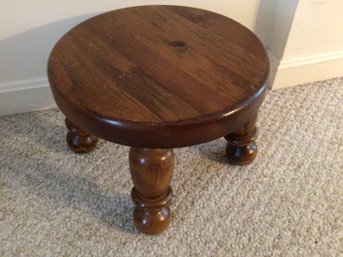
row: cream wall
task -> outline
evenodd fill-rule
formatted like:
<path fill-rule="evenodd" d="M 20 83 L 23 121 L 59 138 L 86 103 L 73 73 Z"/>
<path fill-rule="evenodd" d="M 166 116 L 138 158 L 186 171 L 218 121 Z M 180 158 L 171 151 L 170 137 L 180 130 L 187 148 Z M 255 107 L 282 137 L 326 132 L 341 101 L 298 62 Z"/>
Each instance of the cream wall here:
<path fill-rule="evenodd" d="M 34 79 L 33 84 L 38 80 L 46 80 L 45 75 L 47 58 L 50 51 L 55 42 L 68 30 L 80 22 L 98 13 L 128 6 L 152 4 L 160 3 L 193 6 L 215 11 L 231 17 L 242 23 L 252 29 L 256 19 L 256 14 L 259 0 L 239 0 L 185 1 L 157 1 L 147 0 L 117 1 L 109 0 L 97 1 L 91 0 L 73 1 L 34 0 L 19 1 L 7 0 L 1 0 L 1 5 L 7 8 L 0 8 L 0 22 L 1 26 L 0 35 L 1 58 L 0 65 L 0 88 L 10 88 L 16 81 L 20 83 L 25 82 L 20 80 Z"/>
<path fill-rule="evenodd" d="M 155 0 L 133 0 L 123 1 L 103 0 L 99 1 L 89 0 L 62 0 L 58 1 L 54 0 L 27 0 L 23 1 L 5 0 L 0 0 L 1 7 L 0 10 L 0 23 L 2 26 L 0 33 L 0 39 L 15 35 L 15 34 L 29 30 L 33 28 L 53 22 L 75 17 L 82 15 L 92 15 L 92 14 L 131 6 L 155 4 L 167 4 L 176 5 L 193 6 L 222 13 L 236 19 L 248 27 L 252 28 L 255 23 L 256 14 L 259 4 L 259 0 L 213 0 L 209 1 L 203 0 L 165 0 L 161 1 Z"/>
<path fill-rule="evenodd" d="M 269 85 L 274 88 L 277 88 L 279 85 L 273 82 L 278 71 L 279 65 L 283 58 L 285 49 L 298 5 L 299 1 L 297 0 L 261 0 L 254 31 L 260 38 L 263 42 L 268 52 L 271 64 L 271 70 L 268 82 Z"/>
<path fill-rule="evenodd" d="M 319 53 L 325 53 L 343 51 L 343 0 L 303 0 L 300 1 L 289 37 L 285 51 L 285 55 L 290 59 L 302 58 L 311 56 L 315 56 Z"/>
<path fill-rule="evenodd" d="M 275 88 L 287 87 L 288 86 L 336 77 L 343 76 L 343 0 L 299 0 L 289 34 L 282 57 L 279 59 L 280 63 L 277 68 L 277 72 L 273 83 Z"/>

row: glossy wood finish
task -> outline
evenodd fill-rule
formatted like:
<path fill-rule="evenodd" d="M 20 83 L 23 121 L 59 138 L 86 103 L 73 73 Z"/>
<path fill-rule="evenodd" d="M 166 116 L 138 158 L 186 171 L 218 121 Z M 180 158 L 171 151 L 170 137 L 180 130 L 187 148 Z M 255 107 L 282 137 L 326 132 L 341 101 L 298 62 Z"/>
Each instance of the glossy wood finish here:
<path fill-rule="evenodd" d="M 234 164 L 240 165 L 244 165 L 249 164 L 256 158 L 257 152 L 257 146 L 255 141 L 257 136 L 256 120 L 256 116 L 248 122 L 237 131 L 234 133 L 228 135 L 224 138 L 228 141 L 226 151 L 229 161 Z"/>
<path fill-rule="evenodd" d="M 267 77 L 269 66 L 267 55 L 261 43 L 254 34 L 233 20 L 211 12 L 192 8 L 169 6 L 146 6 L 117 10 L 97 16 L 82 23 L 67 33 L 55 46 L 50 56 L 48 70 L 51 87 L 58 106 L 74 123 L 95 135 L 113 142 L 136 147 L 163 148 L 181 147 L 205 142 L 232 133 L 249 120 L 262 102 L 266 87 L 264 83 Z"/>
<path fill-rule="evenodd" d="M 48 75 L 52 91 L 57 104 L 68 119 L 67 126 L 69 130 L 67 140 L 70 147 L 77 152 L 86 152 L 94 149 L 97 141 L 96 136 L 115 143 L 131 146 L 129 157 L 131 175 L 133 181 L 132 198 L 136 205 L 134 212 L 134 223 L 139 230 L 147 234 L 158 234 L 166 229 L 170 221 L 171 214 L 169 206 L 172 195 L 170 184 L 174 162 L 172 148 L 192 145 L 202 143 L 225 136 L 228 141 L 227 154 L 231 162 L 238 164 L 248 164 L 256 157 L 256 145 L 254 141 L 256 136 L 255 118 L 262 102 L 267 88 L 265 84 L 269 70 L 268 57 L 262 44 L 253 33 L 238 23 L 226 17 L 207 11 L 193 8 L 170 6 L 143 6 L 118 10 L 99 15 L 84 22 L 74 28 L 62 37 L 51 52 L 48 64 Z"/>
<path fill-rule="evenodd" d="M 131 147 L 129 157 L 130 170 L 134 186 L 132 190 L 132 198 L 136 206 L 134 213 L 134 224 L 141 232 L 154 235 L 163 232 L 168 226 L 170 222 L 171 213 L 169 205 L 172 195 L 172 191 L 170 185 L 174 164 L 174 157 L 172 149 L 157 149 L 137 148 Z"/>
<path fill-rule="evenodd" d="M 66 138 L 67 144 L 71 150 L 77 153 L 87 153 L 92 151 L 95 149 L 98 142 L 98 138 L 97 137 L 86 132 L 74 125 L 67 119 L 65 119 L 65 123 L 68 130 Z"/>

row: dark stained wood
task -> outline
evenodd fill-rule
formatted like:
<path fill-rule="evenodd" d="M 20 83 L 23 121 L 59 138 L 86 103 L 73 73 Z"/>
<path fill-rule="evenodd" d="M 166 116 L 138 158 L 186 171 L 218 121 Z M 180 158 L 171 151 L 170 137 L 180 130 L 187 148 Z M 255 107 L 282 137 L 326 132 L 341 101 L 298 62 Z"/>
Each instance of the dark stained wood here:
<path fill-rule="evenodd" d="M 67 119 L 65 121 L 66 126 L 68 129 L 67 136 L 66 138 L 67 144 L 71 150 L 77 153 L 87 153 L 92 151 L 95 149 L 98 142 L 98 138 L 97 137 L 86 132 L 74 125 Z"/>
<path fill-rule="evenodd" d="M 68 128 L 67 143 L 74 152 L 88 152 L 94 149 L 99 137 L 112 142 L 131 146 L 129 157 L 130 169 L 134 187 L 131 195 L 136 206 L 134 212 L 134 223 L 139 230 L 147 234 L 158 234 L 166 229 L 170 221 L 171 214 L 169 206 L 172 195 L 170 184 L 174 163 L 172 148 L 192 145 L 206 142 L 224 136 L 229 141 L 226 149 L 229 160 L 236 164 L 248 164 L 255 158 L 257 151 L 255 142 L 256 134 L 256 117 L 267 88 L 265 84 L 269 70 L 269 61 L 262 44 L 253 33 L 238 23 L 226 17 L 207 11 L 193 8 L 170 6 L 144 6 L 118 10 L 99 15 L 80 24 L 63 36 L 51 52 L 48 64 L 48 75 L 52 91 L 57 104 L 67 118 L 66 123 Z"/>
<path fill-rule="evenodd" d="M 134 212 L 134 221 L 135 225 L 141 232 L 154 235 L 162 232 L 169 226 L 171 214 L 169 205 L 172 195 L 172 191 L 170 185 L 174 164 L 174 157 L 172 149 L 158 149 L 136 148 L 130 148 L 129 161 L 131 174 L 134 185 L 132 192 L 132 198 L 136 206 Z"/>
<path fill-rule="evenodd" d="M 265 51 L 261 43 L 254 34 L 233 20 L 211 12 L 192 8 L 169 6 L 145 6 L 117 10 L 97 16 L 82 23 L 67 33 L 55 46 L 50 56 L 48 67 L 49 80 L 56 102 L 60 108 L 73 123 L 95 135 L 113 142 L 137 147 L 164 148 L 181 147 L 205 142 L 232 133 L 251 119 L 262 102 L 266 87 L 264 83 L 269 72 L 269 62 Z"/>
<path fill-rule="evenodd" d="M 245 165 L 249 164 L 256 158 L 257 152 L 257 146 L 255 141 L 257 136 L 256 120 L 257 116 L 253 118 L 243 126 L 239 130 L 234 133 L 228 135 L 224 138 L 228 141 L 226 151 L 229 161 L 234 164 L 241 165 Z"/>

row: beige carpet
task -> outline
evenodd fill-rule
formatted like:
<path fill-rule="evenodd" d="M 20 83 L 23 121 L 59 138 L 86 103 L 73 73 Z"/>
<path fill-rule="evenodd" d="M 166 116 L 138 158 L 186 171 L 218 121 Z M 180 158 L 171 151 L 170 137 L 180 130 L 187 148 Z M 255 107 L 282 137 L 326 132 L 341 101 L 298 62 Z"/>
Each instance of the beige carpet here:
<path fill-rule="evenodd" d="M 129 196 L 131 184 L 127 160 L 128 148 L 102 141 L 95 152 L 85 155 L 75 155 L 66 148 L 63 115 L 56 109 L 0 118 L 0 256 L 132 256 L 343 256 L 343 78 L 269 92 L 261 111 L 259 122 L 259 155 L 254 163 L 245 167 L 237 167 L 228 164 L 224 154 L 225 140 L 221 139 L 197 146 L 175 150 L 176 166 L 172 183 L 175 194 L 172 207 L 173 221 L 168 231 L 157 237 L 145 236 L 134 230 L 131 218 L 133 206 Z"/>

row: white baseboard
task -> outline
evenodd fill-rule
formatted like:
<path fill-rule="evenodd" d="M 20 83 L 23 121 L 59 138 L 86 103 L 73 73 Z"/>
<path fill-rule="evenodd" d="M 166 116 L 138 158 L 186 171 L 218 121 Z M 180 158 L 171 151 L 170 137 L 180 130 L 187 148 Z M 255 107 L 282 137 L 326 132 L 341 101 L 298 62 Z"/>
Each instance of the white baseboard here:
<path fill-rule="evenodd" d="M 48 82 L 46 78 L 36 78 L 34 79 L 20 80 L 3 83 L 0 84 L 0 116 L 31 111 L 38 110 L 46 109 L 56 107 L 52 94 L 50 90 Z"/>
<path fill-rule="evenodd" d="M 273 89 L 288 87 L 306 83 L 338 77 L 343 76 L 343 51 L 325 54 L 324 54 L 302 58 L 278 62 L 277 58 L 270 54 L 271 66 L 271 75 L 276 74 L 271 84 Z"/>

